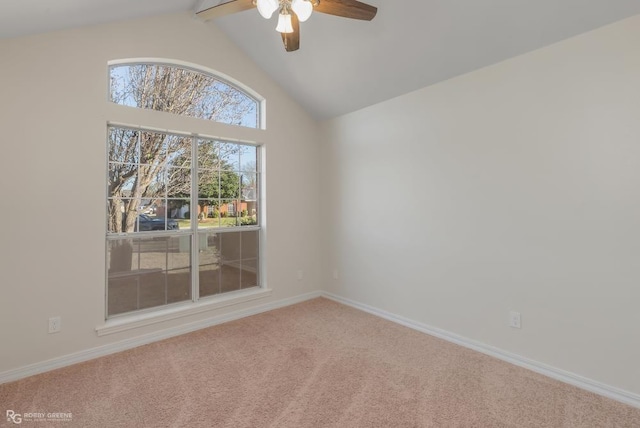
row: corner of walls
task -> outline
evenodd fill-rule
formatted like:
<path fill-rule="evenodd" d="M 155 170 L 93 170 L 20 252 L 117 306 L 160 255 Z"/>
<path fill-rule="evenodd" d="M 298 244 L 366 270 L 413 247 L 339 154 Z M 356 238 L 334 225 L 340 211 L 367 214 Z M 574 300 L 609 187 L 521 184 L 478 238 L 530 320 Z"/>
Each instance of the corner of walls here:
<path fill-rule="evenodd" d="M 323 123 L 324 194 L 331 211 L 331 226 L 326 228 L 324 288 L 332 293 L 545 365 L 636 394 L 640 393 L 640 342 L 634 339 L 640 316 L 635 306 L 640 299 L 640 274 L 637 268 L 640 208 L 636 192 L 640 182 L 640 149 L 633 136 L 640 134 L 639 116 L 640 68 L 640 17 L 635 17 Z M 511 310 L 522 312 L 522 329 L 507 326 Z M 340 275 L 338 281 L 331 280 L 330 268 L 339 263 Z"/>

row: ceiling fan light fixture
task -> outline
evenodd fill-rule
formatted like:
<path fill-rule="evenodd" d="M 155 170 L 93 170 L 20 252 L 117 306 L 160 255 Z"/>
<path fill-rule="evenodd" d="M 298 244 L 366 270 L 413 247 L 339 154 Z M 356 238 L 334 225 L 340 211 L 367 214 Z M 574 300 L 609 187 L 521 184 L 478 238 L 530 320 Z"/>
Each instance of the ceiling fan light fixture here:
<path fill-rule="evenodd" d="M 279 16 L 278 23 L 276 29 L 278 32 L 286 34 L 294 32 L 292 24 L 292 21 L 291 14 L 287 13 L 280 13 Z"/>
<path fill-rule="evenodd" d="M 369 21 L 377 15 L 377 7 L 370 5 L 359 0 L 216 0 L 218 4 L 198 11 L 195 16 L 206 21 L 229 14 L 257 8 L 261 16 L 269 20 L 277 10 L 279 16 L 276 31 L 281 33 L 281 37 L 286 51 L 291 52 L 298 50 L 300 46 L 300 23 L 309 19 L 313 12 L 317 12 L 340 17 Z M 201 0 L 202 5 L 206 3 Z"/>
<path fill-rule="evenodd" d="M 273 14 L 279 7 L 279 0 L 256 0 L 256 6 L 258 10 L 262 17 L 266 19 L 270 19 Z"/>
<path fill-rule="evenodd" d="M 292 0 L 291 5 L 292 10 L 295 12 L 300 22 L 306 21 L 311 15 L 313 11 L 313 6 L 311 2 L 307 0 Z"/>

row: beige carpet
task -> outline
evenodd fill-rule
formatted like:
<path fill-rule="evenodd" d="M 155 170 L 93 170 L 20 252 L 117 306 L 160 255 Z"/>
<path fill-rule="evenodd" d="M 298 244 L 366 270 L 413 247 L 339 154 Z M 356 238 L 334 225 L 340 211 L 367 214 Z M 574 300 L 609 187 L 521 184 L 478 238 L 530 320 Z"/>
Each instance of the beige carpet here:
<path fill-rule="evenodd" d="M 640 410 L 592 394 L 475 352 L 420 333 L 325 299 L 315 300 L 207 329 L 0 386 L 0 424 L 6 424 L 5 408 L 20 412 L 72 412 L 72 422 L 23 422 L 20 426 L 135 427 L 539 427 L 640 427 Z"/>

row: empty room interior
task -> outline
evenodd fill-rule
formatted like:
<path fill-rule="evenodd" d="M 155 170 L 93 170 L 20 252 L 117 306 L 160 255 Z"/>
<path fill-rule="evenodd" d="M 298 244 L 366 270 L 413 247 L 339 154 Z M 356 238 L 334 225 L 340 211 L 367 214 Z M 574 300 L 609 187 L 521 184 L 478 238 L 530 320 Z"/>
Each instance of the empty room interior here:
<path fill-rule="evenodd" d="M 640 2 L 633 0 L 406 0 L 230 0 L 104 0 L 99 2 L 1 2 L 0 7 L 0 120 L 4 153 L 0 158 L 2 233 L 0 267 L 0 426 L 166 427 L 640 427 Z"/>

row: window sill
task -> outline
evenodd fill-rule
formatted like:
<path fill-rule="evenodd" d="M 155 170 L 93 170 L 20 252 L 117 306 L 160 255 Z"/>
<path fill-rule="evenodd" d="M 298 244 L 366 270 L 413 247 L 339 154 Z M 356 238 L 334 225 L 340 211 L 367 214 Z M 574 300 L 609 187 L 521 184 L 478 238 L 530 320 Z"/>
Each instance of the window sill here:
<path fill-rule="evenodd" d="M 272 289 L 258 288 L 245 291 L 234 292 L 223 295 L 213 299 L 176 306 L 142 314 L 134 314 L 113 319 L 108 320 L 102 325 L 95 328 L 98 337 L 134 329 L 167 321 L 213 310 L 259 299 L 267 297 L 271 295 Z"/>

